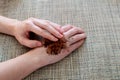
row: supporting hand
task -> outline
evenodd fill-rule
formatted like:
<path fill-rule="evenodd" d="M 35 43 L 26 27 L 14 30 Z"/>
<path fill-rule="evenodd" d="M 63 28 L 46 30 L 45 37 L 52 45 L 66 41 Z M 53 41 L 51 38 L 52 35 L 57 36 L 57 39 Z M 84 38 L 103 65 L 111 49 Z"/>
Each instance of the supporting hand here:
<path fill-rule="evenodd" d="M 49 21 L 48 20 L 44 20 L 33 18 L 29 18 L 29 19 L 22 21 L 21 21 L 18 23 L 16 25 L 14 29 L 14 35 L 16 38 L 21 44 L 31 48 L 37 47 L 42 45 L 40 41 L 34 40 L 30 40 L 29 37 L 29 32 L 33 32 L 37 34 L 38 35 L 53 41 L 57 41 L 58 39 L 56 38 L 60 38 L 64 35 L 61 34 L 62 32 L 60 28 L 60 25 L 57 24 Z"/>

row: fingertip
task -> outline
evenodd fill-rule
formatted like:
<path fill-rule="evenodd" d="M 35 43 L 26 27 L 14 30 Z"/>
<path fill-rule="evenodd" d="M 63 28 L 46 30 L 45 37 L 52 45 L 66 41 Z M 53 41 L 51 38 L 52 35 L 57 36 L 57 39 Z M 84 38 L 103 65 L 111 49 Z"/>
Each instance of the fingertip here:
<path fill-rule="evenodd" d="M 54 41 L 58 41 L 58 39 L 56 38 L 54 38 Z"/>
<path fill-rule="evenodd" d="M 36 45 L 37 46 L 41 46 L 43 44 L 41 42 L 37 42 Z"/>
<path fill-rule="evenodd" d="M 60 29 L 60 33 L 63 34 L 64 32 L 64 30 L 62 29 Z"/>
<path fill-rule="evenodd" d="M 81 34 L 84 36 L 82 36 L 84 40 L 88 37 L 87 36 L 86 33 Z"/>
<path fill-rule="evenodd" d="M 85 32 L 85 38 L 87 38 L 87 34 Z"/>
<path fill-rule="evenodd" d="M 87 36 L 86 33 L 82 33 L 81 36 L 84 40 Z"/>
<path fill-rule="evenodd" d="M 35 41 L 32 40 L 30 45 L 29 46 L 30 48 L 34 48 L 42 46 L 42 43 L 38 41 L 35 40 Z"/>
<path fill-rule="evenodd" d="M 57 41 L 59 40 L 55 37 L 53 37 L 48 40 Z"/>
<path fill-rule="evenodd" d="M 63 36 L 63 34 L 60 34 L 59 38 L 62 38 Z"/>

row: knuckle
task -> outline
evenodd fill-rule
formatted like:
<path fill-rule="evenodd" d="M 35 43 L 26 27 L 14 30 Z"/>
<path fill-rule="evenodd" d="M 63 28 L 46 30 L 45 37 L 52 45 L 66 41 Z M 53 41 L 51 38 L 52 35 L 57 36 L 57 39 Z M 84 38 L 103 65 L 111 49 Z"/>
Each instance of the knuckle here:
<path fill-rule="evenodd" d="M 69 41 L 69 37 L 65 35 L 64 36 L 65 40 Z"/>
<path fill-rule="evenodd" d="M 48 23 L 44 23 L 43 25 L 47 28 L 49 27 Z"/>
<path fill-rule="evenodd" d="M 27 19 L 29 20 L 28 21 L 34 22 L 36 19 L 37 18 L 31 17 Z"/>
<path fill-rule="evenodd" d="M 47 25 L 50 23 L 46 21 L 45 22 L 44 20 L 44 24 Z"/>
<path fill-rule="evenodd" d="M 24 24 L 27 28 L 27 26 L 31 26 L 32 24 L 32 22 L 28 20 L 23 22 L 25 23 Z"/>
<path fill-rule="evenodd" d="M 43 26 L 48 27 L 50 26 L 50 22 L 46 20 L 44 20 L 42 21 L 43 25 Z"/>
<path fill-rule="evenodd" d="M 83 33 L 84 32 L 81 28 L 77 27 L 74 28 L 77 33 Z"/>
<path fill-rule="evenodd" d="M 27 19 L 31 21 L 32 21 L 36 18 L 31 17 L 29 18 Z"/>
<path fill-rule="evenodd" d="M 44 22 L 49 23 L 51 21 L 47 20 L 44 20 Z"/>
<path fill-rule="evenodd" d="M 74 27 L 70 24 L 65 25 L 71 28 L 72 28 Z"/>
<path fill-rule="evenodd" d="M 45 32 L 43 30 L 39 29 L 39 34 L 43 35 L 42 34 Z"/>
<path fill-rule="evenodd" d="M 51 22 L 48 20 L 42 20 L 43 22 L 47 23 Z"/>
<path fill-rule="evenodd" d="M 74 29 L 78 34 L 79 30 L 77 27 L 74 27 Z"/>
<path fill-rule="evenodd" d="M 66 54 L 67 52 L 69 55 L 70 49 L 68 47 L 66 50 Z"/>

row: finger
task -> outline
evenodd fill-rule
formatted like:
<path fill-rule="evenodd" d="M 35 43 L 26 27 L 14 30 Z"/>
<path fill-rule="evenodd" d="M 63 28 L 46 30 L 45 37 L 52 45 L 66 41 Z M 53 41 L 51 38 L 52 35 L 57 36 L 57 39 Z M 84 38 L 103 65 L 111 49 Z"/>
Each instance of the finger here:
<path fill-rule="evenodd" d="M 61 26 L 61 25 L 54 23 L 50 21 L 49 20 L 50 25 L 52 25 L 55 29 L 61 33 L 62 33 Z"/>
<path fill-rule="evenodd" d="M 72 28 L 74 27 L 71 25 L 66 25 L 61 27 L 62 31 L 62 32 L 66 32 Z"/>
<path fill-rule="evenodd" d="M 34 24 L 46 30 L 55 36 L 59 38 L 62 38 L 63 37 L 54 27 L 50 25 L 48 21 L 36 19 L 32 20 L 34 21 Z"/>
<path fill-rule="evenodd" d="M 30 40 L 26 38 L 23 37 L 21 40 L 22 40 L 21 43 L 22 44 L 30 48 L 34 48 L 37 47 L 42 46 L 42 43 L 40 41 L 34 40 Z"/>
<path fill-rule="evenodd" d="M 59 31 L 55 29 L 53 25 L 49 25 L 47 29 L 47 26 L 45 29 L 55 36 L 59 38 L 62 38 L 63 36 Z"/>
<path fill-rule="evenodd" d="M 63 51 L 63 54 L 70 54 L 70 53 L 78 48 L 84 43 L 85 39 L 84 39 L 82 40 L 81 40 L 77 42 L 74 44 L 73 44 L 69 47 Z"/>
<path fill-rule="evenodd" d="M 75 27 L 66 32 L 64 34 L 66 38 L 69 38 L 74 35 L 77 34 L 83 33 L 83 30 L 81 28 Z"/>
<path fill-rule="evenodd" d="M 78 34 L 69 38 L 68 43 L 69 41 L 69 45 L 70 45 L 81 40 L 86 38 L 86 34 L 84 33 L 82 34 Z"/>
<path fill-rule="evenodd" d="M 84 39 L 82 40 L 81 40 L 73 44 L 69 47 L 70 52 L 71 52 L 78 48 L 84 43 L 85 39 Z"/>
<path fill-rule="evenodd" d="M 71 52 L 80 47 L 84 43 L 85 40 L 81 40 L 81 41 L 75 43 L 75 44 L 72 45 L 66 49 L 63 49 L 60 54 L 57 55 L 55 55 L 56 58 L 60 58 L 62 59 L 71 53 Z M 54 57 L 54 56 L 53 57 Z"/>
<path fill-rule="evenodd" d="M 35 33 L 38 35 L 39 35 L 45 38 L 53 41 L 55 41 L 59 40 L 52 35 L 43 29 L 40 28 L 35 25 L 32 25 L 32 27 L 30 27 L 30 31 L 34 32 Z"/>

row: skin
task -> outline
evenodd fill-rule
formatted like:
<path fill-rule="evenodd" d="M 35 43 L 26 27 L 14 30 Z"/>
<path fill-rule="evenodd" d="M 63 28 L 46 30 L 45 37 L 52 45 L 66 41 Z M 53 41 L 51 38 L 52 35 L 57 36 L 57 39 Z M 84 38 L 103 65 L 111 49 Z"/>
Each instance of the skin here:
<path fill-rule="evenodd" d="M 82 29 L 71 25 L 67 25 L 62 27 L 59 25 L 55 23 L 49 21 L 43 20 L 32 18 L 28 19 L 24 21 L 20 21 L 12 19 L 10 19 L 0 16 L 0 32 L 3 33 L 13 36 L 18 40 L 21 44 L 31 48 L 35 47 L 37 47 L 24 54 L 15 58 L 0 63 L 0 80 L 20 80 L 24 78 L 31 73 L 37 69 L 47 65 L 55 63 L 59 61 L 68 55 L 73 51 L 79 47 L 84 43 L 86 37 L 85 33 Z M 41 46 L 41 42 L 33 40 L 29 40 L 28 37 L 29 37 L 28 32 L 31 31 L 41 36 L 49 39 L 55 41 L 59 38 L 63 36 L 62 34 L 64 34 L 64 35 L 67 40 L 68 46 L 67 48 L 62 50 L 60 54 L 56 55 L 50 55 L 46 53 L 46 48 L 37 46 Z M 45 36 L 47 35 L 48 37 Z M 48 27 L 45 27 L 46 26 Z"/>

